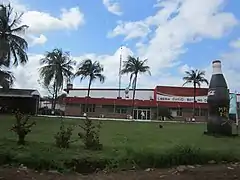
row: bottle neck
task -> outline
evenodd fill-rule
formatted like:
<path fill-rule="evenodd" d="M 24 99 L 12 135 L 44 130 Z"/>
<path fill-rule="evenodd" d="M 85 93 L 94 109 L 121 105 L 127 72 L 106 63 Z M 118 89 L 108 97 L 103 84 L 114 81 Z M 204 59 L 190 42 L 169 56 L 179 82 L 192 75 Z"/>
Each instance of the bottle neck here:
<path fill-rule="evenodd" d="M 213 76 L 215 74 L 222 74 L 221 64 L 220 63 L 217 63 L 213 64 L 212 68 L 213 66 L 213 73 L 212 71 Z"/>

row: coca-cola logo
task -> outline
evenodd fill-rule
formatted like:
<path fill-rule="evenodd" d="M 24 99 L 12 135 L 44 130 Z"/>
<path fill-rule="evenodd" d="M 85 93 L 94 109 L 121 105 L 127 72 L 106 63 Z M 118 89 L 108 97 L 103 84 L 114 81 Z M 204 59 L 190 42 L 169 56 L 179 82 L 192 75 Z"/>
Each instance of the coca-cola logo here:
<path fill-rule="evenodd" d="M 215 90 L 212 90 L 208 91 L 208 96 L 212 96 L 215 95 Z"/>

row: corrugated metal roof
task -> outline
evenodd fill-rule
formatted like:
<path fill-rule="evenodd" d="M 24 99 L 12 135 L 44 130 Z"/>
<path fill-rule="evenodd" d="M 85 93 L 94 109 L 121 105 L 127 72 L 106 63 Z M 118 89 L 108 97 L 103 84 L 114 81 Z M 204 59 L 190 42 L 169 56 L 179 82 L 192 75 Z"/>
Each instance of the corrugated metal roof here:
<path fill-rule="evenodd" d="M 2 88 L 0 88 L 0 96 L 4 96 L 17 97 L 32 97 L 34 95 L 39 95 L 40 97 L 40 93 L 36 90 L 32 89 L 11 89 L 5 90 Z"/>

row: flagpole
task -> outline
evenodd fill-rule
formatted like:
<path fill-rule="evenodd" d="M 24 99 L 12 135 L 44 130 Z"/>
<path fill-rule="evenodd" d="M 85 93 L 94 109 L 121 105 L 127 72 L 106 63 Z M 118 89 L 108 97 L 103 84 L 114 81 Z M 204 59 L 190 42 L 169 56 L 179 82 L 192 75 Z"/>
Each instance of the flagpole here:
<path fill-rule="evenodd" d="M 118 99 L 121 99 L 121 77 L 122 63 L 122 46 L 121 44 L 120 51 L 120 56 L 119 69 L 119 86 L 118 95 Z"/>

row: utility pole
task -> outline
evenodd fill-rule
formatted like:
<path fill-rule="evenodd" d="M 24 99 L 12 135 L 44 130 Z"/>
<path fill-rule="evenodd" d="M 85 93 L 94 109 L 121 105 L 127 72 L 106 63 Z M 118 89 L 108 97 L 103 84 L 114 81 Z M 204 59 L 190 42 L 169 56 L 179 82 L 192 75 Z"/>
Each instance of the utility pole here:
<path fill-rule="evenodd" d="M 239 126 L 238 113 L 238 108 L 237 95 L 237 91 L 235 91 L 236 103 L 235 101 L 236 105 L 236 123 L 237 135 L 239 131 Z"/>

